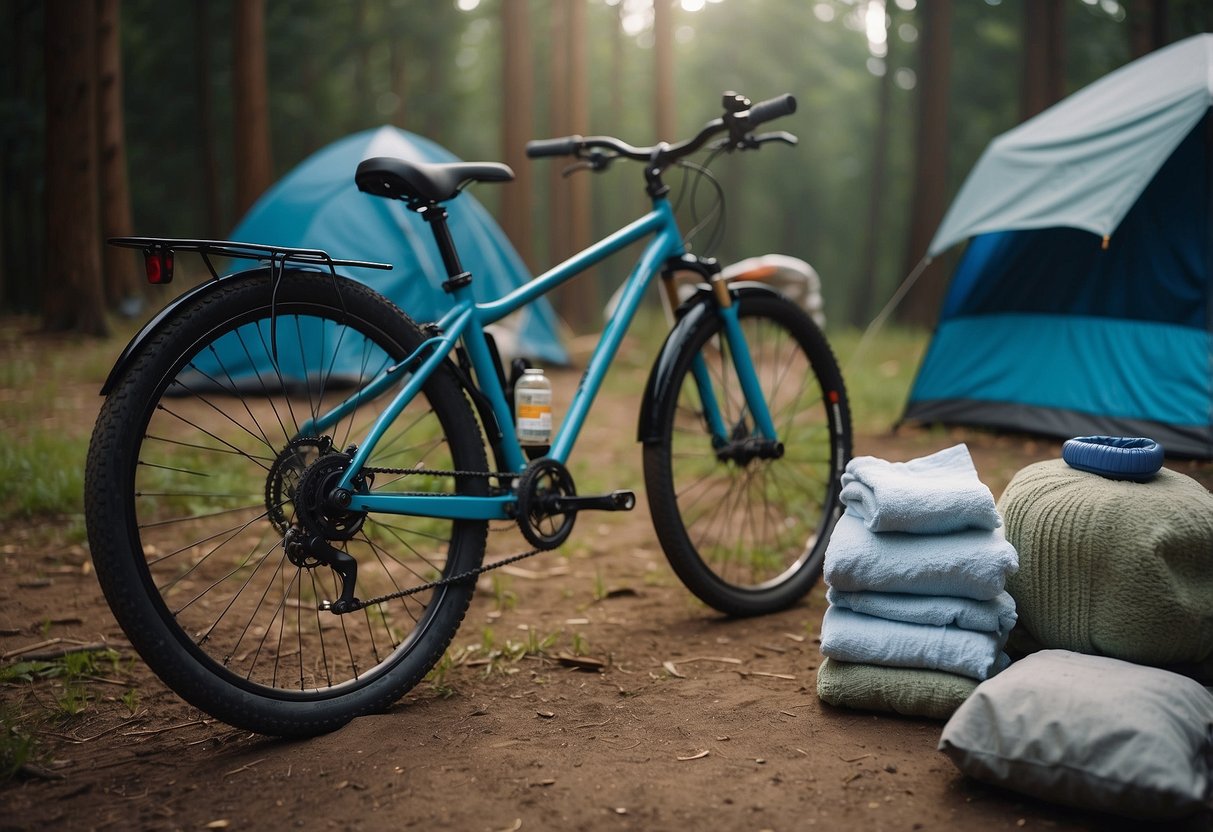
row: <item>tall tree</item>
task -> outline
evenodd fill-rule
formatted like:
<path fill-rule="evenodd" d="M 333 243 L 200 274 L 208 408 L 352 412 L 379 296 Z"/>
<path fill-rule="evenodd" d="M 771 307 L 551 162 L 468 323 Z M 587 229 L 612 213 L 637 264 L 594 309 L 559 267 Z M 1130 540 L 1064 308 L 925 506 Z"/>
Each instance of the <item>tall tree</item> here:
<path fill-rule="evenodd" d="M 196 144 L 205 205 L 204 234 L 213 239 L 221 237 L 222 215 L 220 204 L 220 192 L 219 169 L 216 150 L 215 108 L 211 87 L 211 66 L 212 40 L 208 9 L 209 0 L 195 0 L 194 9 L 195 36 L 194 43 L 196 71 L 195 82 L 198 106 L 196 125 L 198 140 Z"/>
<path fill-rule="evenodd" d="M 1065 93 L 1064 6 L 1062 0 L 1025 0 L 1022 39 L 1022 61 L 1020 118 L 1026 120 L 1061 100 Z"/>
<path fill-rule="evenodd" d="M 553 0 L 551 7 L 551 59 L 549 67 L 550 127 L 553 137 L 588 133 L 588 74 L 586 7 L 584 0 Z M 551 167 L 549 234 L 552 259 L 559 262 L 589 244 L 590 232 L 589 184 L 584 175 L 563 176 L 568 163 L 557 160 Z M 591 275 L 585 274 L 555 292 L 553 298 L 558 313 L 575 332 L 588 332 L 598 321 L 597 285 Z"/>
<path fill-rule="evenodd" d="M 881 220 L 882 208 L 887 200 L 887 175 L 891 126 L 891 110 L 894 70 L 894 43 L 899 40 L 890 16 L 887 12 L 885 17 L 887 51 L 884 57 L 884 71 L 877 83 L 875 130 L 871 146 L 871 157 L 867 212 L 858 289 L 851 295 L 850 323 L 861 327 L 869 321 L 874 311 L 873 305 L 877 296 L 877 273 L 883 228 Z"/>
<path fill-rule="evenodd" d="M 100 197 L 102 237 L 129 236 L 132 232 L 132 217 L 122 101 L 123 83 L 119 30 L 120 21 L 118 0 L 97 0 L 98 48 L 98 128 L 100 140 Z M 103 245 L 103 270 L 105 293 L 110 308 L 118 308 L 125 302 L 139 305 L 127 311 L 134 313 L 142 304 L 137 257 L 131 249 Z"/>
<path fill-rule="evenodd" d="M 920 16 L 918 95 L 916 108 L 914 177 L 910 209 L 910 223 L 904 267 L 907 274 L 914 269 L 925 252 L 946 208 L 949 143 L 948 129 L 952 6 L 951 0 L 934 0 L 918 5 Z M 946 273 L 939 262 L 927 267 L 907 297 L 899 316 L 906 322 L 925 326 L 934 323 L 946 283 Z"/>
<path fill-rule="evenodd" d="M 569 75 L 567 103 L 570 133 L 584 135 L 589 133 L 589 95 L 586 3 L 575 0 L 570 5 L 567 21 L 567 39 L 569 54 Z M 569 240 L 571 249 L 578 252 L 591 244 L 591 207 L 590 194 L 591 176 L 587 171 L 567 179 L 570 195 Z M 596 276 L 590 271 L 578 278 L 578 300 L 571 315 L 565 315 L 576 331 L 595 330 L 600 322 L 601 307 Z"/>
<path fill-rule="evenodd" d="M 654 96 L 653 101 L 657 140 L 671 142 L 675 141 L 676 117 L 674 83 L 672 0 L 653 0 L 653 10 Z"/>
<path fill-rule="evenodd" d="M 501 9 L 503 40 L 502 139 L 504 159 L 514 171 L 516 180 L 503 186 L 501 215 L 503 228 L 525 262 L 534 267 L 531 247 L 533 230 L 531 210 L 532 186 L 531 165 L 525 155 L 525 144 L 533 135 L 534 81 L 528 8 L 528 0 L 502 0 Z"/>
<path fill-rule="evenodd" d="M 233 0 L 233 53 L 234 157 L 236 200 L 236 214 L 241 217 L 272 183 L 273 173 L 270 137 L 264 25 L 264 0 Z"/>
<path fill-rule="evenodd" d="M 96 335 L 108 334 L 103 293 L 99 230 L 96 107 L 97 37 L 96 0 L 62 0 L 44 5 L 45 33 L 44 59 L 46 110 L 46 159 L 54 162 L 46 167 L 46 229 L 47 261 L 54 263 L 55 284 L 46 288 L 43 307 L 44 327 L 51 331 L 74 331 Z"/>
<path fill-rule="evenodd" d="M 554 138 L 572 134 L 567 104 L 569 93 L 569 53 L 567 47 L 568 14 L 569 0 L 552 0 L 549 15 L 549 57 L 547 86 L 549 102 L 548 113 L 548 134 Z M 552 263 L 560 262 L 573 252 L 570 242 L 570 196 L 567 186 L 567 179 L 561 174 L 564 167 L 557 159 L 548 163 L 549 176 L 548 187 L 549 198 L 548 239 L 549 256 Z M 553 296 L 558 308 L 562 306 L 564 292 L 559 291 Z"/>
<path fill-rule="evenodd" d="M 1167 0 L 1129 0 L 1127 19 L 1129 30 L 1131 57 L 1136 58 L 1141 57 L 1167 44 L 1168 40 Z"/>

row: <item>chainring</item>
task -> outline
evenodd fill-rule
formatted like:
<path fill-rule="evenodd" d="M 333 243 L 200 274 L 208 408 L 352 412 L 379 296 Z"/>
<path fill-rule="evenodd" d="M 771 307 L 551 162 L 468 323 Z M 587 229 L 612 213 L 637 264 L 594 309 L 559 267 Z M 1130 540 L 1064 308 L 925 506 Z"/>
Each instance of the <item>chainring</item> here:
<path fill-rule="evenodd" d="M 539 550 L 549 550 L 558 547 L 570 536 L 576 517 L 576 512 L 554 512 L 550 506 L 554 498 L 575 496 L 576 492 L 572 477 L 563 464 L 550 458 L 542 458 L 531 463 L 519 478 L 517 489 L 517 511 L 516 520 L 524 538 Z"/>

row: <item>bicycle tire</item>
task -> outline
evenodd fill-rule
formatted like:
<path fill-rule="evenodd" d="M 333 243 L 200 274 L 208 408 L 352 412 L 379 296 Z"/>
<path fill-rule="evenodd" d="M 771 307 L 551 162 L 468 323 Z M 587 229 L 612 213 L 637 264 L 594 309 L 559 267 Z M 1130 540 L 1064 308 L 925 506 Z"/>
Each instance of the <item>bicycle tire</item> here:
<path fill-rule="evenodd" d="M 303 481 L 310 466 L 362 437 L 391 394 L 365 401 L 325 433 L 334 443 L 298 436 L 300 423 L 349 396 L 354 387 L 411 353 L 425 337 L 401 311 L 375 291 L 353 281 L 321 274 L 289 271 L 274 284 L 269 275 L 232 279 L 179 309 L 133 358 L 101 408 L 86 463 L 85 511 L 95 570 L 109 606 L 138 653 L 160 678 L 187 702 L 233 726 L 268 735 L 307 736 L 334 730 L 358 715 L 382 710 L 419 682 L 442 656 L 471 603 L 474 582 L 450 584 L 339 616 L 317 609 L 321 598 L 337 598 L 341 580 L 327 565 L 292 563 L 283 546 L 284 527 L 297 524 L 305 504 Z M 357 595 L 367 600 L 477 567 L 483 559 L 488 523 L 370 515 L 339 530 L 333 545 L 358 560 Z M 479 427 L 455 374 L 441 367 L 377 444 L 369 466 L 485 472 L 488 465 Z M 442 490 L 486 495 L 488 477 L 383 476 L 374 491 Z"/>
<path fill-rule="evenodd" d="M 826 339 L 805 312 L 781 295 L 743 295 L 737 300 L 740 321 L 784 451 L 782 457 L 741 462 L 720 459 L 704 418 L 691 368 L 695 355 L 704 356 L 727 424 L 736 440 L 753 436 L 754 427 L 745 410 L 718 316 L 709 314 L 684 341 L 674 359 L 672 392 L 655 403 L 660 437 L 644 446 L 645 483 L 655 530 L 673 570 L 692 593 L 714 609 L 732 616 L 751 616 L 785 609 L 805 595 L 820 577 L 829 534 L 838 516 L 840 475 L 851 454 L 850 413 L 841 374 Z"/>

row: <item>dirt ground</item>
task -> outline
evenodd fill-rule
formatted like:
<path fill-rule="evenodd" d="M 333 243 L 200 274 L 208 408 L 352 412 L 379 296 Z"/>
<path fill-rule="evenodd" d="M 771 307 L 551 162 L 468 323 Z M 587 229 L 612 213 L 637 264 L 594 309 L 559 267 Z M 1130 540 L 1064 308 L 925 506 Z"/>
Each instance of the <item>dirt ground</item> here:
<path fill-rule="evenodd" d="M 238 732 L 193 710 L 160 684 L 133 654 L 100 595 L 84 547 L 67 543 L 56 528 L 0 519 L 0 557 L 10 577 L 0 595 L 0 651 L 9 663 L 36 644 L 106 643 L 124 659 L 84 680 L 88 703 L 77 716 L 55 715 L 62 681 L 0 685 L 3 702 L 36 725 L 37 757 L 17 778 L 0 785 L 0 829 L 326 829 L 589 830 L 1016 829 L 1091 830 L 1123 827 L 1117 819 L 1063 809 L 968 781 L 937 750 L 940 722 L 834 709 L 819 702 L 815 692 L 819 627 L 825 607 L 823 586 L 789 611 L 756 620 L 726 620 L 697 602 L 673 577 L 650 530 L 643 499 L 631 514 L 585 514 L 565 547 L 485 577 L 453 647 L 462 658 L 439 679 L 421 684 L 391 709 L 318 739 L 288 742 Z M 905 460 L 966 440 L 982 477 L 997 496 L 1020 466 L 1059 455 L 1058 444 L 970 432 L 917 431 L 857 436 L 855 452 Z M 620 470 L 619 488 L 638 481 L 640 448 L 626 441 L 634 423 L 634 397 L 615 395 L 594 412 L 579 445 L 581 471 Z M 484 645 L 522 644 L 549 640 L 545 654 L 490 659 Z M 93 388 L 70 398 L 79 413 L 61 417 L 90 422 L 99 403 Z M 557 657 L 576 646 L 603 665 L 597 671 L 565 666 Z M 491 545 L 499 554 L 524 549 L 516 535 L 503 531 Z M 1213 466 L 1173 465 L 1212 484 Z M 556 373 L 556 391 L 572 391 L 576 374 Z M 1211 828 L 1208 815 L 1180 828 Z"/>

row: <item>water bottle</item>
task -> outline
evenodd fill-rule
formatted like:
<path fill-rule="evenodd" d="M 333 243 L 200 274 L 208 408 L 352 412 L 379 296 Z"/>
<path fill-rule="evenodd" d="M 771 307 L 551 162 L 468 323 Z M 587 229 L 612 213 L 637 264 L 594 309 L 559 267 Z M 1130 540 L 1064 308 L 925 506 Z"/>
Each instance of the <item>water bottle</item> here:
<path fill-rule="evenodd" d="M 545 446 L 550 444 L 552 429 L 552 391 L 551 384 L 541 368 L 527 368 L 515 384 L 515 420 L 518 441 L 525 446 Z"/>

